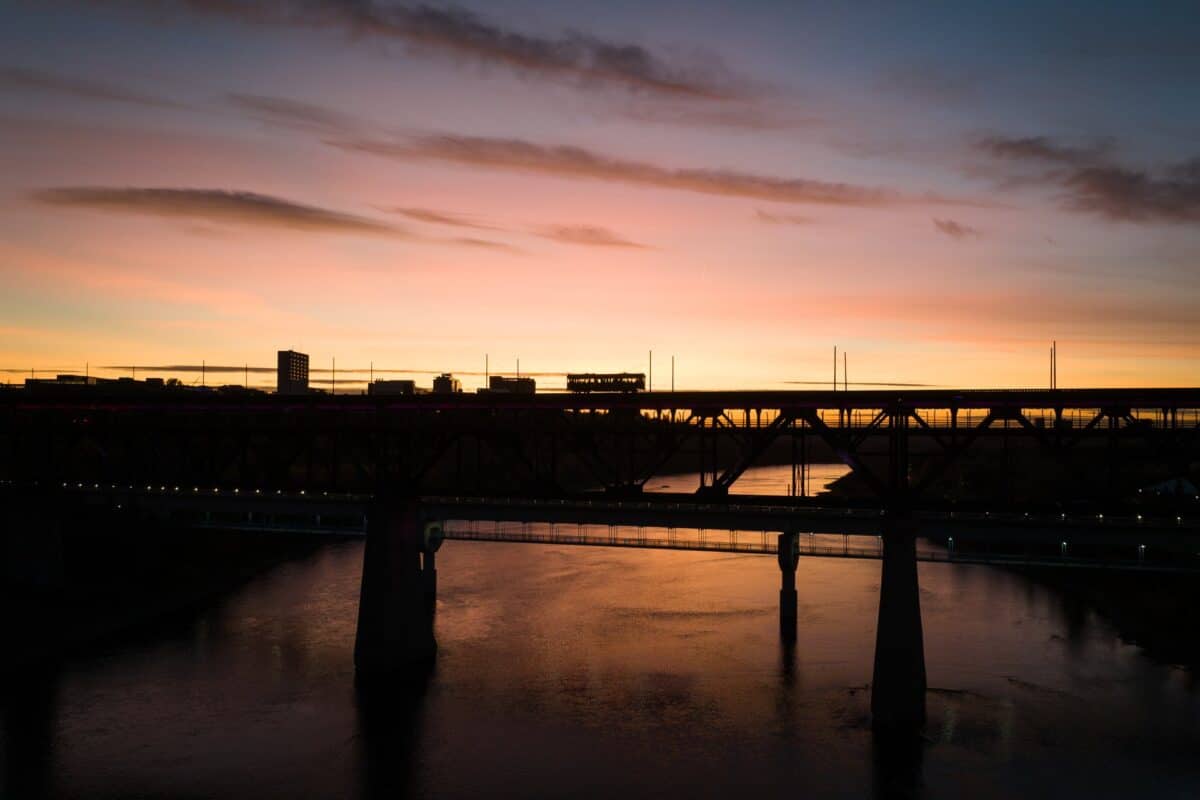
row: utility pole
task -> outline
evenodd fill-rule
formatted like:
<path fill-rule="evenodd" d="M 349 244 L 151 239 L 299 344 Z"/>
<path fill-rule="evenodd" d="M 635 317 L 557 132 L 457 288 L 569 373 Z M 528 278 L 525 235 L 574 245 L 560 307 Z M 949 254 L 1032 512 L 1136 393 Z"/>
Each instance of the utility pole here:
<path fill-rule="evenodd" d="M 833 381 L 832 388 L 835 393 L 837 389 L 837 346 L 835 345 L 833 349 Z"/>
<path fill-rule="evenodd" d="M 519 380 L 520 376 L 520 362 L 519 357 L 517 357 L 516 362 L 516 376 Z"/>
<path fill-rule="evenodd" d="M 675 390 L 675 357 L 673 354 L 671 357 L 671 391 L 674 392 Z"/>
<path fill-rule="evenodd" d="M 848 380 L 847 357 L 847 353 L 843 350 L 843 390 L 848 392 Z"/>

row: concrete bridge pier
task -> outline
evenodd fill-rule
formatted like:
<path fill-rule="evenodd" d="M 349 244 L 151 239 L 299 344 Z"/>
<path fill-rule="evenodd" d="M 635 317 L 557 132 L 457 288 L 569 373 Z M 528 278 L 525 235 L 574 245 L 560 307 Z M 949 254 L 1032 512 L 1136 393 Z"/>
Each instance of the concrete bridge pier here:
<path fill-rule="evenodd" d="M 402 501 L 379 501 L 371 509 L 365 546 L 354 657 L 357 676 L 363 681 L 426 667 L 437 653 L 433 630 L 432 606 L 436 593 L 436 573 L 431 552 L 426 553 L 426 528 L 416 504 Z"/>
<path fill-rule="evenodd" d="M 797 593 L 795 579 L 798 560 L 799 539 L 796 531 L 788 531 L 780 534 L 778 538 L 778 561 L 781 573 L 781 586 L 779 600 L 779 616 L 781 636 L 787 641 L 794 641 L 797 635 L 798 613 Z"/>
<path fill-rule="evenodd" d="M 871 703 L 873 726 L 878 730 L 896 730 L 919 727 L 925 720 L 926 677 L 915 544 L 916 536 L 915 526 L 906 520 L 886 524 L 883 533 L 883 559 Z"/>

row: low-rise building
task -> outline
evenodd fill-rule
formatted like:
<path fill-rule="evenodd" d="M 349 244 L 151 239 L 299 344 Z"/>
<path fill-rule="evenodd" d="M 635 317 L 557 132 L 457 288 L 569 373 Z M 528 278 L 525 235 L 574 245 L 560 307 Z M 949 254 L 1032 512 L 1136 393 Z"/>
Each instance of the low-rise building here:
<path fill-rule="evenodd" d="M 445 373 L 436 377 L 433 382 L 433 393 L 438 394 L 446 394 L 461 393 L 462 390 L 460 381 L 449 373 Z"/>

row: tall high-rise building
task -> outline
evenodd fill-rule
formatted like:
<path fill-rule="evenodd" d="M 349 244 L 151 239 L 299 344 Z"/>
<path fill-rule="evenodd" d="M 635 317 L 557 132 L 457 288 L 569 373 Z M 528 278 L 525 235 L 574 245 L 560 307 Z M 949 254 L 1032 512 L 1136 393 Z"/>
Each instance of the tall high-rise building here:
<path fill-rule="evenodd" d="M 290 350 L 278 351 L 277 370 L 277 394 L 308 394 L 309 368 L 309 355 Z"/>

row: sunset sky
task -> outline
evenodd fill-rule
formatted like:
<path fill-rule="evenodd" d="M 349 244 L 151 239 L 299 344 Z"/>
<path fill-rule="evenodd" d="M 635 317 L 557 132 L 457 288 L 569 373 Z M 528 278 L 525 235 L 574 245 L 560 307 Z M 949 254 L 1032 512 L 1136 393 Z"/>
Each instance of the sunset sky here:
<path fill-rule="evenodd" d="M 428 384 L 426 371 L 482 372 L 486 352 L 493 371 L 545 372 L 646 369 L 647 350 L 655 350 L 655 388 L 666 388 L 670 355 L 678 357 L 678 388 L 782 387 L 830 379 L 834 344 L 849 352 L 850 381 L 976 386 L 1045 386 L 1050 340 L 1059 340 L 1059 386 L 1200 385 L 1200 12 L 1195 3 L 974 3 L 946 4 L 751 2 L 474 2 L 449 5 L 367 0 L 3 0 L 0 10 L 0 364 L 10 382 L 35 369 L 104 373 L 107 365 L 272 365 L 277 348 L 308 351 L 315 367 L 396 369 Z"/>

